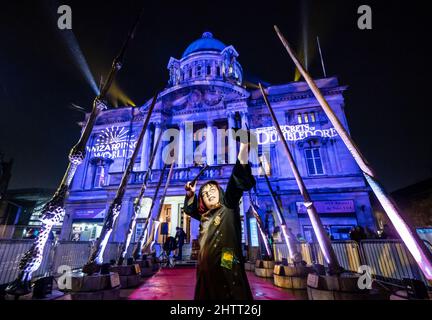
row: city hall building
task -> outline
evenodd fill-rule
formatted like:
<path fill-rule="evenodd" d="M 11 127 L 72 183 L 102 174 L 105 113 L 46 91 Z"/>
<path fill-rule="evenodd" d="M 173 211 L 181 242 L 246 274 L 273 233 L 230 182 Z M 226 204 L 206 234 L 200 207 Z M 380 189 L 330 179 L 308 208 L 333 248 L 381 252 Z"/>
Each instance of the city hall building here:
<path fill-rule="evenodd" d="M 180 59 L 172 58 L 168 61 L 169 80 L 166 88 L 159 95 L 135 163 L 123 201 L 123 205 L 110 241 L 123 241 L 133 210 L 133 203 L 138 195 L 153 149 L 160 134 L 164 136 L 156 153 L 149 182 L 138 218 L 133 242 L 141 234 L 143 224 L 148 217 L 151 202 L 167 157 L 175 158 L 174 170 L 163 205 L 160 221 L 167 222 L 169 235 L 175 235 L 177 225 L 185 230 L 188 242 L 198 237 L 199 222 L 189 218 L 182 210 L 185 192 L 184 186 L 187 181 L 192 180 L 205 164 L 209 166 L 198 182 L 198 189 L 205 180 L 216 180 L 225 188 L 237 157 L 238 148 L 232 128 L 249 128 L 255 131 L 259 145 L 257 158 L 263 163 L 261 167 L 256 160 L 252 168 L 257 180 L 256 190 L 244 194 L 241 204 L 244 242 L 251 246 L 258 246 L 256 221 L 250 213 L 250 196 L 257 199 L 264 220 L 271 222 L 271 214 L 276 212 L 263 174 L 268 176 L 289 228 L 309 241 L 314 239 L 313 230 L 292 172 L 259 89 L 246 87 L 243 80 L 243 71 L 238 59 L 239 54 L 233 46 L 224 44 L 208 32 L 188 46 Z M 269 100 L 277 116 L 296 163 L 315 204 L 324 226 L 335 240 L 347 239 L 350 228 L 359 225 L 375 230 L 375 222 L 369 198 L 369 190 L 360 170 L 305 82 L 293 82 L 267 87 Z M 79 167 L 71 185 L 66 207 L 66 213 L 61 232 L 61 239 L 86 241 L 98 238 L 108 207 L 114 198 L 123 173 L 134 150 L 152 99 L 140 107 L 126 107 L 106 110 L 99 114 L 87 147 L 86 159 Z M 344 93 L 346 86 L 340 85 L 336 77 L 315 80 L 317 85 L 347 130 L 348 126 L 344 111 Z M 160 197 L 166 181 L 165 176 L 158 197 Z M 175 152 L 168 148 L 175 145 Z"/>

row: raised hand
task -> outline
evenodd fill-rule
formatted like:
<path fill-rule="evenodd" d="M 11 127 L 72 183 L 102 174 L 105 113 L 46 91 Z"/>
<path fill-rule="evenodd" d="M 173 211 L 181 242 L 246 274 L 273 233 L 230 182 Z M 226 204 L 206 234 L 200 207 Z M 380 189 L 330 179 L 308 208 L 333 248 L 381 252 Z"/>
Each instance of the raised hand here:
<path fill-rule="evenodd" d="M 255 133 L 248 129 L 248 130 L 241 129 L 240 134 L 241 139 L 240 140 L 240 147 L 238 156 L 238 160 L 239 160 L 241 164 L 247 164 L 249 160 L 249 151 L 256 152 L 258 145 L 257 139 Z"/>
<path fill-rule="evenodd" d="M 193 196 L 194 196 L 196 189 L 196 183 L 192 185 L 190 181 L 186 183 L 185 188 L 187 197 L 189 198 Z"/>

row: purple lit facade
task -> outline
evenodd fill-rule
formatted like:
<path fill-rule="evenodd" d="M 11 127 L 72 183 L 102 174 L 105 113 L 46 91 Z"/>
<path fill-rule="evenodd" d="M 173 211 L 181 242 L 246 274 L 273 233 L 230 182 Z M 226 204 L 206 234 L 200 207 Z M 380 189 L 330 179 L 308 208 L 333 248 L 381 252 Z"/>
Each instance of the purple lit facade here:
<path fill-rule="evenodd" d="M 249 127 L 256 130 L 259 144 L 259 154 L 275 191 L 280 200 L 287 225 L 296 234 L 300 233 L 308 240 L 314 240 L 313 231 L 291 170 L 285 159 L 284 151 L 277 140 L 270 116 L 258 89 L 250 89 L 244 85 L 242 68 L 237 59 L 239 55 L 233 46 L 227 46 L 213 37 L 211 33 L 204 33 L 202 37 L 190 45 L 185 51 L 181 59 L 171 58 L 168 64 L 169 78 L 167 87 L 160 94 L 131 177 L 118 220 L 110 241 L 123 241 L 133 209 L 133 203 L 139 192 L 151 151 L 160 133 L 174 128 L 179 133 L 177 139 L 170 138 L 169 133 L 164 137 L 154 162 L 152 178 L 147 190 L 132 242 L 139 237 L 142 225 L 148 215 L 149 200 L 153 195 L 163 165 L 164 151 L 171 142 L 177 145 L 175 169 L 162 214 L 162 221 L 169 222 L 169 234 L 174 236 L 177 226 L 183 227 L 187 234 L 187 243 L 198 237 L 198 222 L 192 220 L 181 212 L 184 198 L 184 184 L 193 178 L 200 169 L 193 164 L 207 163 L 210 167 L 198 185 L 204 180 L 216 179 L 225 187 L 237 156 L 236 143 L 219 133 L 231 128 Z M 335 240 L 346 240 L 351 226 L 360 225 L 374 231 L 376 226 L 369 198 L 370 191 L 358 167 L 304 81 L 268 86 L 268 95 L 287 139 L 295 160 L 324 225 Z M 127 107 L 103 111 L 98 118 L 88 145 L 86 159 L 79 167 L 72 183 L 66 206 L 66 213 L 61 232 L 61 240 L 95 240 L 101 230 L 104 216 L 115 194 L 124 170 L 133 151 L 151 99 L 144 104 L 138 108 Z M 344 93 L 346 86 L 340 86 L 336 77 L 315 80 L 325 97 L 344 125 L 348 128 L 344 110 Z M 255 164 L 254 171 L 257 177 L 257 191 L 261 211 L 273 210 L 270 196 L 260 169 Z M 244 241 L 252 246 L 256 245 L 256 228 L 251 228 L 249 209 L 249 196 L 245 194 L 241 206 L 244 224 Z"/>

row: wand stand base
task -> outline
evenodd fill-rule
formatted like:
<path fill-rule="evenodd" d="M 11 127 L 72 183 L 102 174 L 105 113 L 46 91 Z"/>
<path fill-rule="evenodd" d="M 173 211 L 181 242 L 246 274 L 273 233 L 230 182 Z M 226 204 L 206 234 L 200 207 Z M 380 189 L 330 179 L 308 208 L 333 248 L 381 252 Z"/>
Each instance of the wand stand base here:
<path fill-rule="evenodd" d="M 313 271 L 313 267 L 303 266 L 285 265 L 279 264 L 274 266 L 273 274 L 274 282 L 275 286 L 283 288 L 292 289 L 306 290 L 307 286 L 307 278 L 309 273 Z"/>
<path fill-rule="evenodd" d="M 141 276 L 144 277 L 149 277 L 155 274 L 160 268 L 160 264 L 157 259 L 151 256 L 148 256 L 143 258 L 143 260 L 139 260 L 135 262 L 139 264 L 139 265 L 141 269 Z"/>
<path fill-rule="evenodd" d="M 273 272 L 275 264 L 275 262 L 273 261 L 260 260 L 256 260 L 255 267 L 255 274 L 259 277 L 268 278 L 272 278 L 273 276 Z"/>
<path fill-rule="evenodd" d="M 127 288 L 132 288 L 136 287 L 141 284 L 141 279 L 140 274 L 141 276 L 141 270 L 140 265 L 136 263 L 136 264 L 129 265 L 113 266 L 109 270 L 114 273 L 118 273 L 119 275 L 121 287 L 122 289 Z"/>
<path fill-rule="evenodd" d="M 72 300 L 114 300 L 119 299 L 121 286 L 119 274 L 117 273 L 111 272 L 107 274 L 100 274 L 100 273 L 89 275 L 82 273 L 74 273 L 71 277 L 71 283 L 72 287 L 70 291 L 66 292 L 70 294 Z"/>
<path fill-rule="evenodd" d="M 245 262 L 245 271 L 249 271 L 254 272 L 255 270 L 255 263 L 250 261 L 246 261 L 248 262 Z"/>
<path fill-rule="evenodd" d="M 358 275 L 351 274 L 335 275 L 319 275 L 310 273 L 307 278 L 307 291 L 309 300 L 388 300 L 390 296 L 386 292 L 375 289 L 360 289 L 358 284 L 363 282 Z"/>

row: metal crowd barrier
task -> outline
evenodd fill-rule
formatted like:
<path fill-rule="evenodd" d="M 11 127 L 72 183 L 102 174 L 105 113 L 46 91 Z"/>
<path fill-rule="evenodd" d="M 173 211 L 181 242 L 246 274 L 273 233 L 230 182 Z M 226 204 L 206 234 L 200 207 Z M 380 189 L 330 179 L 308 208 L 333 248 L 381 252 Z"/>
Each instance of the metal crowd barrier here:
<path fill-rule="evenodd" d="M 429 284 L 403 242 L 399 240 L 366 240 L 361 242 L 362 251 L 364 256 L 364 264 L 370 266 L 372 270 L 372 274 L 378 277 L 389 281 L 394 280 L 403 280 L 404 278 L 408 278 L 421 280 L 427 284 Z"/>
<path fill-rule="evenodd" d="M 335 253 L 339 263 L 344 269 L 350 271 L 354 272 L 358 272 L 360 266 L 363 264 L 361 258 L 361 252 L 358 243 L 354 241 L 332 241 L 332 247 Z M 320 248 L 318 243 L 311 244 L 313 255 L 315 257 L 314 261 L 319 264 L 327 266 L 327 262 L 325 260 L 322 252 Z"/>
<path fill-rule="evenodd" d="M 292 263 L 292 259 L 289 256 L 289 252 L 286 244 L 284 243 L 277 243 L 273 244 L 273 252 L 275 259 L 275 261 L 281 261 L 282 259 L 283 258 L 287 259 L 288 263 Z M 302 255 L 303 260 L 308 264 L 312 264 L 313 262 L 313 258 L 312 254 L 311 249 L 308 243 L 301 243 L 297 244 L 297 249 Z"/>
<path fill-rule="evenodd" d="M 424 276 L 401 240 L 364 240 L 359 243 L 352 241 L 336 241 L 331 244 L 342 267 L 349 271 L 358 272 L 359 266 L 364 265 L 370 266 L 373 275 L 380 279 L 400 281 L 405 278 L 418 279 L 427 282 Z M 73 269 L 81 268 L 86 263 L 92 248 L 92 242 L 80 242 L 62 241 L 54 245 L 49 241 L 45 249 L 43 263 L 33 276 L 37 277 L 50 272 L 56 274 L 60 266 L 65 265 L 69 266 Z M 18 274 L 18 265 L 24 253 L 28 251 L 33 243 L 33 240 L 0 240 L 0 285 L 14 280 Z M 317 243 L 298 243 L 298 249 L 304 260 L 309 265 L 315 263 L 326 265 L 321 251 Z M 120 255 L 121 243 L 109 243 L 104 254 L 104 262 L 110 262 Z M 275 243 L 273 247 L 275 261 L 281 261 L 284 257 L 291 263 L 287 247 L 284 243 Z M 130 244 L 127 256 L 130 256 L 134 244 Z M 188 249 L 185 245 L 184 255 L 187 255 Z M 156 246 L 156 250 L 160 252 L 160 248 Z"/>
<path fill-rule="evenodd" d="M 332 246 L 335 251 L 337 257 L 340 264 L 347 270 L 358 272 L 358 268 L 361 264 L 358 244 L 352 240 L 347 242 L 333 242 Z M 298 250 L 302 255 L 303 260 L 309 265 L 316 263 L 324 265 L 327 265 L 323 257 L 323 255 L 317 243 L 300 243 L 296 245 Z M 280 261 L 284 258 L 288 259 L 289 264 L 292 262 L 289 256 L 287 246 L 283 243 L 274 244 L 274 255 L 276 261 Z"/>
<path fill-rule="evenodd" d="M 18 266 L 20 261 L 25 253 L 32 247 L 33 241 L 31 240 L 0 240 L 0 285 L 13 281 L 18 275 L 19 271 Z M 49 257 L 51 250 L 52 243 L 48 242 L 44 251 L 44 255 L 43 260 L 41 266 L 34 274 L 35 277 L 39 276 L 44 274 L 48 268 L 50 261 Z"/>
<path fill-rule="evenodd" d="M 80 242 L 73 241 L 69 242 L 60 242 L 55 249 L 54 257 L 53 272 L 56 273 L 59 267 L 63 265 L 69 266 L 73 269 L 81 268 L 87 261 L 91 251 L 92 246 L 92 242 Z"/>
<path fill-rule="evenodd" d="M 60 266 L 68 266 L 73 270 L 80 269 L 87 261 L 92 249 L 94 242 L 59 241 L 54 245 L 52 241 L 48 241 L 44 251 L 44 255 L 43 262 L 39 269 L 33 274 L 33 278 L 45 275 L 49 273 L 56 275 L 58 274 Z M 33 240 L 0 240 L 0 285 L 8 283 L 12 281 L 17 277 L 19 272 L 18 267 L 20 261 L 24 254 L 29 250 L 33 243 Z M 104 254 L 103 262 L 108 263 L 118 258 L 121 251 L 121 243 L 112 242 L 107 244 Z M 131 243 L 128 249 L 127 257 L 131 256 L 135 243 Z M 161 252 L 160 244 L 154 244 L 157 253 Z M 184 256 L 191 253 L 185 245 Z"/>
<path fill-rule="evenodd" d="M 62 241 L 55 245 L 50 241 L 48 241 L 44 251 L 44 256 L 42 264 L 38 270 L 33 274 L 33 278 L 45 275 L 49 272 L 57 275 L 58 268 L 63 265 L 68 266 L 72 269 L 79 269 L 86 263 L 90 254 L 92 247 L 92 242 L 86 242 Z M 19 271 L 18 266 L 21 259 L 25 253 L 29 250 L 33 243 L 33 240 L 0 240 L 0 285 L 13 281 L 18 275 Z M 121 243 L 108 243 L 104 255 L 104 262 L 109 262 L 116 259 L 120 253 Z"/>
<path fill-rule="evenodd" d="M 406 278 L 422 280 L 428 286 L 428 282 L 410 254 L 405 245 L 401 240 L 364 240 L 359 243 L 352 241 L 335 241 L 331 243 L 340 264 L 346 270 L 354 272 L 359 272 L 359 267 L 363 265 L 369 266 L 373 275 L 379 279 L 394 282 L 399 282 Z M 302 243 L 297 246 L 302 254 L 303 260 L 309 264 L 318 263 L 327 266 L 321 250 L 318 243 Z M 284 243 L 276 243 L 273 247 L 276 262 L 286 258 L 290 262 L 288 250 Z"/>

